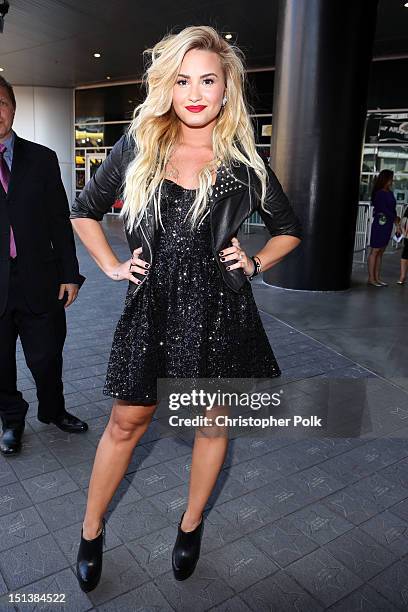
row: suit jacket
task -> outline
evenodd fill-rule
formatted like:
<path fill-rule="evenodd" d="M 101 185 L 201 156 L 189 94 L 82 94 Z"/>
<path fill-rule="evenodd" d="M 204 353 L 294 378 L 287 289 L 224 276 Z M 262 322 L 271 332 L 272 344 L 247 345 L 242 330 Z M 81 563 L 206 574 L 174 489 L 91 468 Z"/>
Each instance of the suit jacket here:
<path fill-rule="evenodd" d="M 47 312 L 58 304 L 59 284 L 64 283 L 75 283 L 82 284 L 84 278 L 79 274 L 79 270 L 72 227 L 69 219 L 70 211 L 55 152 L 44 146 L 22 139 L 16 135 L 14 147 L 10 181 L 7 195 L 0 184 L 0 317 L 4 312 L 8 300 L 10 259 L 9 249 L 10 224 L 12 225 L 17 249 L 18 268 L 25 297 L 30 308 L 35 313 Z"/>

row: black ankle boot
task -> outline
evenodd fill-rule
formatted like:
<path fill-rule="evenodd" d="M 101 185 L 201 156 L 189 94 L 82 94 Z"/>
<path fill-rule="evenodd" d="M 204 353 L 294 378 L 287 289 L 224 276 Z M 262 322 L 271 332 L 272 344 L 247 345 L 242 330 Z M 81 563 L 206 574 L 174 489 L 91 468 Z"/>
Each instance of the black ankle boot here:
<path fill-rule="evenodd" d="M 181 524 L 185 513 L 183 513 L 178 526 L 178 533 L 172 555 L 172 564 L 174 575 L 177 580 L 184 580 L 191 576 L 195 569 L 200 555 L 201 540 L 203 532 L 204 522 L 203 514 L 200 523 L 192 532 L 184 532 L 181 528 Z"/>
<path fill-rule="evenodd" d="M 100 579 L 102 567 L 103 544 L 105 540 L 105 519 L 103 519 L 103 524 L 101 533 L 95 538 L 91 540 L 87 540 L 83 538 L 83 532 L 81 528 L 81 540 L 78 552 L 76 567 L 77 576 L 80 587 L 84 592 L 88 592 L 96 588 Z"/>

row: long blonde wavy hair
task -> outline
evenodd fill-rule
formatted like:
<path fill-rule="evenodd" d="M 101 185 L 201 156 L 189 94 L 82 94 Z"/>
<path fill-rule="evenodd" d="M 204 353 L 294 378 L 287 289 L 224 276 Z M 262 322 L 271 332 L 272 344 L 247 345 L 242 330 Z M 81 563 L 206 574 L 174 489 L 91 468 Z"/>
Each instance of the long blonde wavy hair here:
<path fill-rule="evenodd" d="M 267 172 L 265 164 L 256 149 L 254 131 L 245 96 L 245 79 L 244 56 L 239 48 L 227 42 L 214 28 L 207 26 L 189 26 L 177 34 L 168 34 L 152 48 L 144 52 L 151 55 L 151 62 L 143 77 L 147 92 L 144 102 L 136 106 L 128 133 L 135 146 L 135 157 L 127 168 L 124 187 L 124 203 L 121 213 L 129 230 L 140 223 L 148 205 L 153 202 L 155 220 L 161 220 L 160 203 L 166 166 L 180 136 L 180 122 L 172 106 L 172 93 L 184 55 L 191 49 L 207 50 L 219 54 L 224 73 L 227 102 L 220 111 L 212 135 L 214 160 L 203 167 L 198 175 L 199 185 L 193 202 L 186 216 L 191 215 L 191 227 L 195 226 L 203 217 L 212 189 L 212 173 L 215 163 L 222 162 L 228 169 L 234 162 L 240 162 L 253 169 L 261 182 L 261 206 L 266 194 Z"/>

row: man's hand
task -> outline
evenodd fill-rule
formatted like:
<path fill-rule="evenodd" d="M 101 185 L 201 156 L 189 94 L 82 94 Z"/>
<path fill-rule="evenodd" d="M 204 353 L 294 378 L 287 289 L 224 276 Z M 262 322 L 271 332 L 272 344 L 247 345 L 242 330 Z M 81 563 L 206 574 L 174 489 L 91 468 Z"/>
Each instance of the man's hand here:
<path fill-rule="evenodd" d="M 58 298 L 60 300 L 62 300 L 66 291 L 68 293 L 68 297 L 64 307 L 65 308 L 69 307 L 73 303 L 77 297 L 79 288 L 79 284 L 66 283 L 68 284 L 61 284 L 60 286 Z"/>

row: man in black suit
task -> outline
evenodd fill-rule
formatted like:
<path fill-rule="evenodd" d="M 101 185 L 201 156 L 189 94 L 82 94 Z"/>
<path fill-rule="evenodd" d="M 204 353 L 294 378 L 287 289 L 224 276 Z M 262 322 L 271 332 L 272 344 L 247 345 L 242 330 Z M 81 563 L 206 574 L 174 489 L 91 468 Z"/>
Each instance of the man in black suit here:
<path fill-rule="evenodd" d="M 66 334 L 65 309 L 76 299 L 79 287 L 84 278 L 79 273 L 73 234 L 69 218 L 69 208 L 61 177 L 56 154 L 48 148 L 19 138 L 12 129 L 16 105 L 13 89 L 7 81 L 0 76 L 0 336 L 0 412 L 3 428 L 0 451 L 7 455 L 19 453 L 28 405 L 17 388 L 16 373 L 16 339 L 20 337 L 26 361 L 35 381 L 38 400 L 38 419 L 45 423 L 53 423 L 62 430 L 73 433 L 87 431 L 87 424 L 65 411 L 62 378 L 62 352 Z"/>

